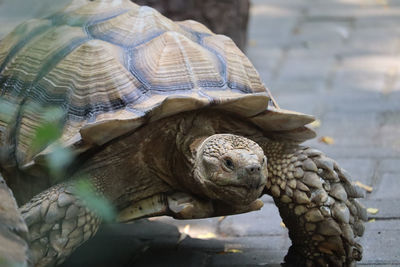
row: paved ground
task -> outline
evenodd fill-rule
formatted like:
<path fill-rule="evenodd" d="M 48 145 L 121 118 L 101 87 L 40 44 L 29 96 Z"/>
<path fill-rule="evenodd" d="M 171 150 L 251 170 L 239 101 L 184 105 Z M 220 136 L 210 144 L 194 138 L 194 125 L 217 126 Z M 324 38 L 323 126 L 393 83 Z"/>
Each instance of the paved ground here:
<path fill-rule="evenodd" d="M 321 124 L 316 130 L 320 136 L 331 136 L 336 142 L 330 146 L 315 139 L 307 143 L 324 151 L 334 158 L 353 175 L 354 179 L 374 188 L 363 203 L 368 207 L 377 208 L 380 212 L 370 216 L 373 220 L 367 224 L 365 234 L 361 242 L 364 247 L 364 258 L 360 265 L 367 266 L 400 266 L 400 78 L 400 1 L 374 0 L 253 0 L 247 53 L 282 107 L 316 115 Z M 68 266 L 86 266 L 93 261 L 93 254 L 98 259 L 95 266 L 192 266 L 196 267 L 211 266 L 279 266 L 290 244 L 286 229 L 280 226 L 280 217 L 270 198 L 265 197 L 265 207 L 259 212 L 229 217 L 222 220 L 218 218 L 192 221 L 176 221 L 166 218 L 137 222 L 132 225 L 110 225 L 101 230 L 97 238 L 85 246 L 68 261 Z"/>

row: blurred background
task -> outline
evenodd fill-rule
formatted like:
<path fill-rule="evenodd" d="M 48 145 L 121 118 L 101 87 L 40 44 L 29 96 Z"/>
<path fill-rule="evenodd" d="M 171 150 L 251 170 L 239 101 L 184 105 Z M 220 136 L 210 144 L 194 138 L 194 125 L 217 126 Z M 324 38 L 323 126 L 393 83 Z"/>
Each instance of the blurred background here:
<path fill-rule="evenodd" d="M 370 218 L 361 242 L 364 247 L 364 257 L 361 266 L 400 266 L 400 78 L 400 0 L 185 0 L 138 0 L 139 4 L 147 4 L 176 20 L 195 19 L 205 24 L 215 32 L 229 35 L 249 57 L 281 107 L 315 115 L 317 119 L 311 126 L 318 132 L 318 137 L 306 143 L 324 151 L 352 174 L 354 180 L 363 185 L 367 192 L 363 203 L 368 209 Z M 242 215 L 192 221 L 177 221 L 164 217 L 138 221 L 130 225 L 108 225 L 103 227 L 94 239 L 83 246 L 62 266 L 279 266 L 290 245 L 289 238 L 271 198 L 264 196 L 265 207 L 260 211 Z M 69 0 L 0 0 L 0 39 L 16 25 L 27 18 L 45 16 L 68 4 Z"/>

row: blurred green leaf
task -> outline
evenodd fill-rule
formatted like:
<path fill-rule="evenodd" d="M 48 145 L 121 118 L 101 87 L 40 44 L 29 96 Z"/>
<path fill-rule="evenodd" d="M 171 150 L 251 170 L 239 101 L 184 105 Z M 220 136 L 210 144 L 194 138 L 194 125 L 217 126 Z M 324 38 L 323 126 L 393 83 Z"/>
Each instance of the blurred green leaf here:
<path fill-rule="evenodd" d="M 62 146 L 58 144 L 53 147 L 53 152 L 46 157 L 46 158 L 51 175 L 56 179 L 62 178 L 67 168 L 73 160 L 74 156 L 71 150 L 67 148 L 62 147 Z"/>
<path fill-rule="evenodd" d="M 38 150 L 44 147 L 50 143 L 53 142 L 59 138 L 61 134 L 61 130 L 60 129 L 55 123 L 51 123 L 47 122 L 48 123 L 44 123 L 37 128 L 35 133 L 35 137 L 33 138 L 32 145 L 34 149 L 38 149 Z"/>
<path fill-rule="evenodd" d="M 27 110 L 31 110 L 30 112 L 36 111 L 42 113 L 41 120 L 43 121 L 35 131 L 35 135 L 32 141 L 32 145 L 35 150 L 39 150 L 43 148 L 49 144 L 55 141 L 61 136 L 62 132 L 61 122 L 64 116 L 64 112 L 61 108 L 55 107 L 40 108 L 36 105 L 32 104 L 25 109 Z"/>
<path fill-rule="evenodd" d="M 25 264 L 14 261 L 12 261 L 3 257 L 0 257 L 0 266 L 15 267 L 26 267 L 26 265 Z"/>
<path fill-rule="evenodd" d="M 57 107 L 48 107 L 46 108 L 45 109 L 43 119 L 47 122 L 54 123 L 58 124 L 63 118 L 65 116 L 65 112 L 61 108 Z"/>
<path fill-rule="evenodd" d="M 16 111 L 18 106 L 4 99 L 0 99 L 0 120 L 5 122 L 9 122 L 13 117 Z"/>
<path fill-rule="evenodd" d="M 116 211 L 114 206 L 105 197 L 98 194 L 95 188 L 88 178 L 78 180 L 76 184 L 74 193 L 85 202 L 85 206 L 94 212 L 105 221 L 108 222 L 114 221 L 116 217 Z"/>

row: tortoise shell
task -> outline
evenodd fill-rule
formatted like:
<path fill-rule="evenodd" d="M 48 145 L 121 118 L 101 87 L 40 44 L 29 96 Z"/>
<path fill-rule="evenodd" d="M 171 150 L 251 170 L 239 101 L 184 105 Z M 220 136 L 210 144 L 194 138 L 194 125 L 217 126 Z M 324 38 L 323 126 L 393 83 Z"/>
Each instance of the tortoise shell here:
<path fill-rule="evenodd" d="M 36 149 L 31 145 L 35 132 L 44 120 L 50 107 L 62 108 L 63 115 L 59 122 L 62 134 L 59 141 L 65 146 L 70 147 L 77 153 L 105 143 L 145 124 L 182 112 L 205 108 L 212 108 L 236 113 L 252 121 L 271 136 L 301 142 L 315 135 L 304 125 L 314 120 L 311 116 L 280 109 L 260 79 L 257 72 L 249 60 L 228 37 L 214 34 L 203 25 L 194 21 L 173 22 L 151 8 L 134 4 L 127 0 L 109 1 L 76 1 L 58 13 L 42 19 L 35 19 L 21 24 L 0 42 L 0 81 L 1 103 L 8 111 L 0 115 L 0 138 L 1 166 L 24 168 L 38 162 L 40 157 L 52 152 L 52 146 Z"/>

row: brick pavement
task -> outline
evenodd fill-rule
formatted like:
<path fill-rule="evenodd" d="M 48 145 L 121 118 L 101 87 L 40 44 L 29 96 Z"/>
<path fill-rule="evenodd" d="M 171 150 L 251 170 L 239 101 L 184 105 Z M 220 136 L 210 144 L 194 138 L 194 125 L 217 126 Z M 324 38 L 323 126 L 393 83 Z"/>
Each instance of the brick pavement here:
<path fill-rule="evenodd" d="M 400 132 L 400 27 L 400 0 L 330 0 L 253 0 L 247 53 L 281 107 L 315 115 L 322 122 L 317 130 L 319 136 L 332 136 L 336 142 L 329 146 L 315 139 L 306 143 L 324 151 L 350 172 L 355 179 L 375 188 L 363 202 L 367 207 L 379 208 L 377 215 L 370 215 L 375 221 L 367 223 L 365 234 L 361 241 L 364 247 L 364 257 L 361 266 L 400 266 Z M 228 217 L 222 221 L 217 218 L 191 221 L 177 221 L 167 218 L 138 221 L 130 225 L 109 225 L 103 228 L 94 240 L 83 246 L 64 266 L 85 266 L 90 262 L 96 266 L 109 266 L 117 264 L 129 266 L 279 266 L 290 244 L 286 229 L 280 226 L 280 217 L 270 197 L 264 197 L 265 207 L 258 212 Z M 11 28 L 14 22 L 0 16 L 3 33 L 7 27 Z M 182 234 L 186 226 L 189 235 Z M 41 9 L 33 9 L 32 16 L 36 12 Z"/>
<path fill-rule="evenodd" d="M 329 146 L 313 140 L 306 143 L 322 150 L 335 159 L 352 174 L 353 178 L 373 187 L 374 191 L 366 197 L 364 204 L 368 207 L 379 208 L 377 215 L 369 215 L 376 220 L 367 224 L 365 234 L 361 242 L 364 247 L 364 257 L 360 265 L 373 266 L 380 265 L 400 265 L 400 210 L 399 206 L 400 174 L 400 82 L 399 78 L 400 64 L 400 31 L 397 26 L 400 21 L 400 1 L 254 1 L 250 36 L 249 56 L 264 78 L 281 107 L 313 114 L 321 121 L 321 126 L 317 130 L 319 136 L 332 136 L 336 144 Z M 264 58 L 256 56 L 264 50 L 273 51 L 279 56 L 266 58 L 268 64 L 264 64 Z M 266 37 L 263 33 L 263 28 L 268 28 L 268 22 L 273 27 L 267 31 L 276 42 L 257 41 Z M 273 28 L 283 25 L 282 29 L 285 33 L 273 34 Z M 285 26 L 289 21 L 295 21 L 291 28 Z M 257 29 L 257 25 L 262 25 L 262 29 Z M 266 42 L 267 46 L 259 47 Z"/>

